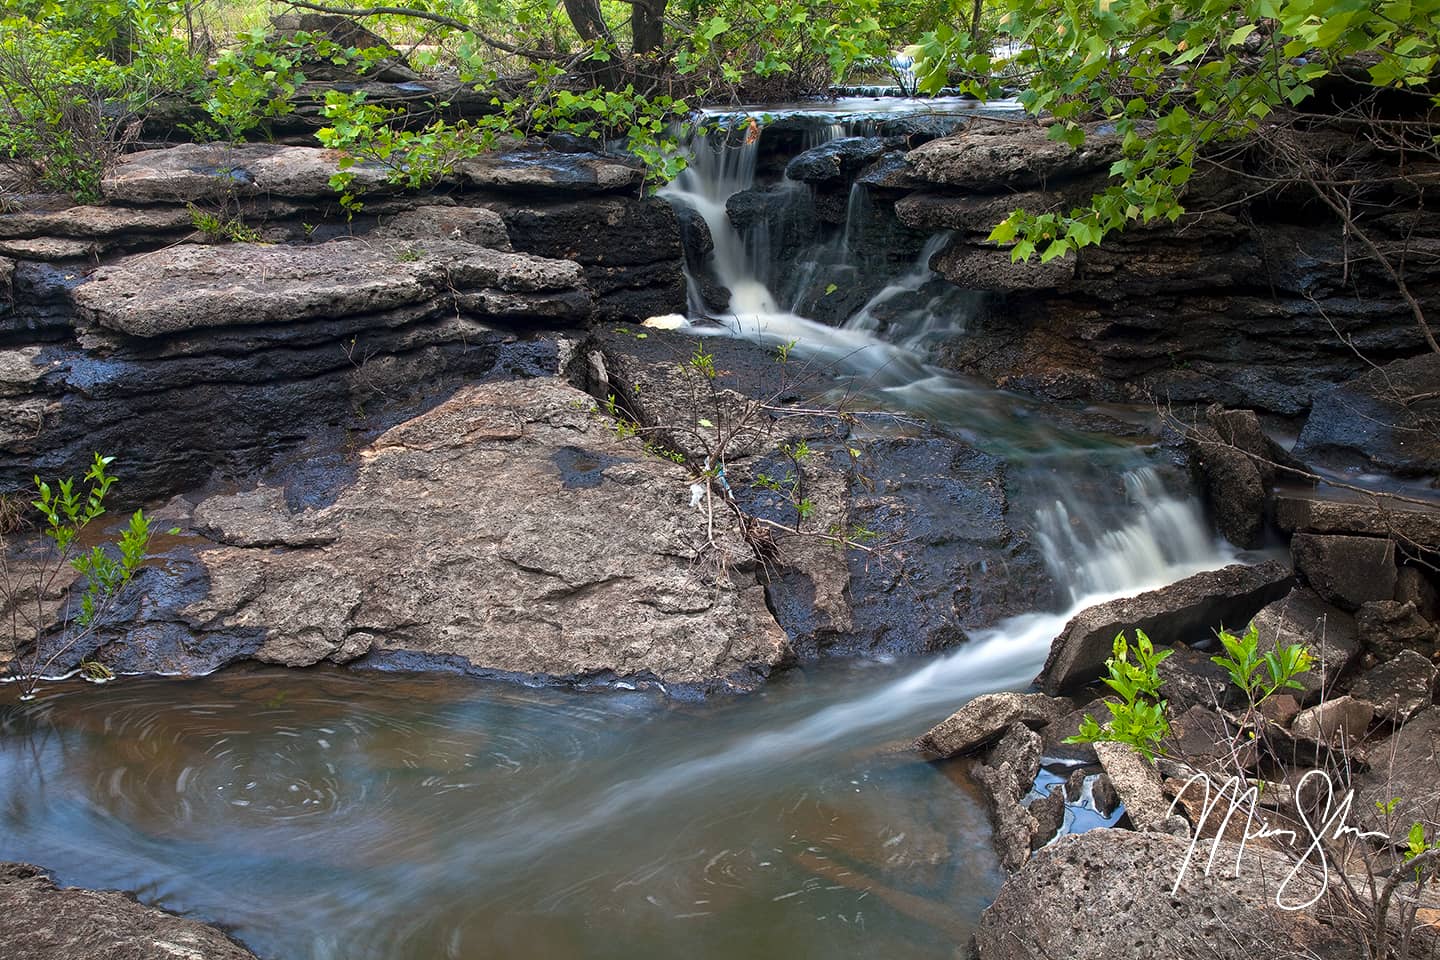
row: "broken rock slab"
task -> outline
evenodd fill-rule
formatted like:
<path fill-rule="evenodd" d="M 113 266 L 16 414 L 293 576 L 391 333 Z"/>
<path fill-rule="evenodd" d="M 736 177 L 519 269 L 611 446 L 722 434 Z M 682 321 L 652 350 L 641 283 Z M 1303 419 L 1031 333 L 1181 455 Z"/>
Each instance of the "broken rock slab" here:
<path fill-rule="evenodd" d="M 246 630 L 260 637 L 253 659 L 292 666 L 349 661 L 374 653 L 379 663 L 450 664 L 488 674 L 562 679 L 615 678 L 703 687 L 750 687 L 792 655 L 787 638 L 766 607 L 763 588 L 741 568 L 716 578 L 694 559 L 706 540 L 706 516 L 688 506 L 690 477 L 680 466 L 644 454 L 638 439 L 619 440 L 605 419 L 592 412 L 593 399 L 559 380 L 540 378 L 467 386 L 443 404 L 386 432 L 361 452 L 358 474 L 328 507 L 293 512 L 275 495 L 236 494 L 212 498 L 197 506 L 196 521 L 219 546 L 198 552 L 208 586 L 207 595 L 176 612 L 200 643 Z M 715 533 L 731 557 L 744 557 L 746 549 L 735 531 L 723 526 Z"/>
<path fill-rule="evenodd" d="M 1033 729 L 1039 729 L 1053 722 L 1072 708 L 1067 700 L 1052 698 L 1043 694 L 1023 694 L 1002 692 L 981 695 L 971 700 L 950 716 L 933 727 L 916 741 L 916 747 L 926 759 L 943 759 L 973 752 L 1000 737 L 1012 724 L 1021 723 Z"/>
<path fill-rule="evenodd" d="M 1285 564 L 1273 560 L 1252 566 L 1237 564 L 1195 575 L 1159 589 L 1087 608 L 1072 618 L 1052 644 L 1048 660 L 1036 681 L 1046 693 L 1054 695 L 1091 682 L 1100 676 L 1112 652 L 1114 637 L 1124 631 L 1133 640 L 1135 630 L 1144 630 L 1158 646 L 1181 640 L 1191 644 L 1208 641 L 1217 627 L 1243 626 L 1265 605 L 1287 594 L 1294 580 Z"/>

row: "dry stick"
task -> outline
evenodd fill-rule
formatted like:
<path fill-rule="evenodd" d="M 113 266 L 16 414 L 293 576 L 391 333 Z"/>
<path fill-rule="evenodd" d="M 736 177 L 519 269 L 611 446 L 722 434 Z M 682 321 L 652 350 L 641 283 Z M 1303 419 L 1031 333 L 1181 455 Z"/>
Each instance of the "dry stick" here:
<path fill-rule="evenodd" d="M 1375 258 L 1396 286 L 1397 290 L 1408 305 L 1425 341 L 1433 352 L 1440 353 L 1440 346 L 1428 324 L 1422 307 L 1411 292 L 1402 275 L 1370 237 L 1367 231 L 1361 229 L 1354 219 L 1342 205 L 1322 189 L 1307 166 L 1295 164 L 1320 200 L 1341 218 L 1347 235 L 1353 233 Z"/>
<path fill-rule="evenodd" d="M 1440 848 L 1432 848 L 1405 863 L 1390 876 L 1382 889 L 1376 906 L 1375 925 L 1376 956 L 1383 956 L 1385 951 L 1388 931 L 1385 923 L 1391 899 L 1399 885 L 1406 881 L 1407 874 L 1413 869 L 1418 875 L 1424 870 L 1440 863 Z M 1422 879 L 1417 875 L 1417 885 L 1423 883 Z"/>

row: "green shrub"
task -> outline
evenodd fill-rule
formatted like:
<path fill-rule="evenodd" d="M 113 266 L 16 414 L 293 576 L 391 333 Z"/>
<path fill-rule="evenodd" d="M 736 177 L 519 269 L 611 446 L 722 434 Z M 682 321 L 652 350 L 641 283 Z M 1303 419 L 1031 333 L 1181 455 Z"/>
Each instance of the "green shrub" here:
<path fill-rule="evenodd" d="M 1106 661 L 1108 676 L 1102 679 L 1118 696 L 1106 699 L 1105 704 L 1112 718 L 1103 726 L 1087 713 L 1077 734 L 1065 739 L 1069 743 L 1087 743 L 1110 741 L 1130 744 L 1152 761 L 1159 751 L 1162 741 L 1169 735 L 1170 727 L 1166 714 L 1167 702 L 1159 697 L 1160 680 L 1157 666 L 1172 654 L 1172 650 L 1156 651 L 1147 635 L 1137 628 L 1133 649 L 1123 632 L 1115 637 L 1112 657 Z"/>

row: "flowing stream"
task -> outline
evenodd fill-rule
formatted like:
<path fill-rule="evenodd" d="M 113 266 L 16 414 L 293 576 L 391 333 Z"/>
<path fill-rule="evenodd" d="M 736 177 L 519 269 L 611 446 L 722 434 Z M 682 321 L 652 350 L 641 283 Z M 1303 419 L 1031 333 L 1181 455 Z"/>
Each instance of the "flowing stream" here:
<path fill-rule="evenodd" d="M 772 279 L 804 264 L 776 270 L 725 218 L 725 198 L 754 182 L 753 148 L 706 152 L 700 144 L 695 165 L 668 192 L 711 225 L 716 270 L 733 296 L 704 332 L 798 342 L 796 349 L 835 365 L 837 384 L 862 387 L 873 404 L 918 413 L 1011 457 L 1034 508 L 1033 535 L 1069 604 L 1007 620 L 948 654 L 911 662 L 826 662 L 782 675 L 751 696 L 697 703 L 669 702 L 653 692 L 541 690 L 453 677 L 254 669 L 194 680 L 128 679 L 107 688 L 52 683 L 30 704 L 0 688 L 0 858 L 43 863 L 65 883 L 132 890 L 144 901 L 224 925 L 262 957 L 289 960 L 433 960 L 437 958 L 818 957 L 950 958 L 1001 881 L 982 804 L 959 766 L 918 763 L 908 740 L 977 693 L 1028 686 L 1057 631 L 1075 610 L 1227 562 L 1194 503 L 1171 492 L 1144 451 L 1059 429 L 1034 404 L 954 378 L 926 364 L 924 349 L 964 328 L 964 292 L 929 292 L 928 250 L 839 329 L 807 321 L 778 293 Z M 886 342 L 877 338 L 877 307 L 903 298 L 908 307 L 886 312 Z M 828 255 L 846 257 L 843 236 Z"/>

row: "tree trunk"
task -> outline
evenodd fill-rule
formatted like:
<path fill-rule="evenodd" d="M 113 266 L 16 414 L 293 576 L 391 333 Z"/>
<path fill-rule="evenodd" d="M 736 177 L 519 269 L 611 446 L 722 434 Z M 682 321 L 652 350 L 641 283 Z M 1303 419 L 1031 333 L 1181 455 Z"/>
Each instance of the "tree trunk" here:
<path fill-rule="evenodd" d="M 972 41 L 978 42 L 981 32 L 982 6 L 983 0 L 973 0 L 973 9 L 971 27 L 971 37 Z"/>
<path fill-rule="evenodd" d="M 611 40 L 610 34 L 601 13 L 598 0 L 564 0 L 564 6 L 569 18 L 583 41 L 590 43 L 602 40 Z"/>
<path fill-rule="evenodd" d="M 665 0 L 648 0 L 648 2 L 635 3 L 632 9 L 631 22 L 634 53 L 643 55 L 660 49 L 664 42 L 664 24 Z"/>

